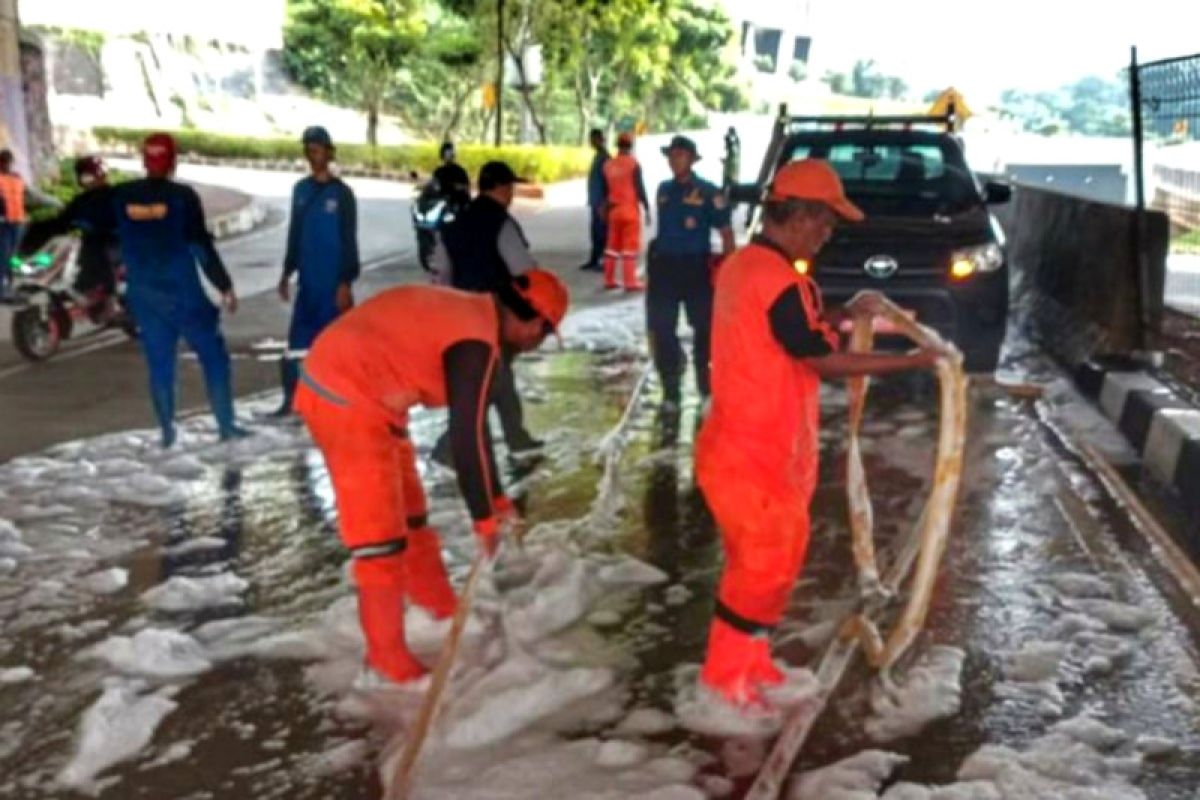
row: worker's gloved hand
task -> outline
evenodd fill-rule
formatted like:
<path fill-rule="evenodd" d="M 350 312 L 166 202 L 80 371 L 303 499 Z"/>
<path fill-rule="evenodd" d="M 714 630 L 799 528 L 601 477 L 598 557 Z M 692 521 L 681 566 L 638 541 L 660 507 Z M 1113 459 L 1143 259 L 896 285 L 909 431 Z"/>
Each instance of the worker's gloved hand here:
<path fill-rule="evenodd" d="M 498 550 L 500 539 L 500 530 L 499 521 L 495 515 L 482 520 L 476 520 L 472 525 L 480 546 L 489 558 L 494 558 Z"/>

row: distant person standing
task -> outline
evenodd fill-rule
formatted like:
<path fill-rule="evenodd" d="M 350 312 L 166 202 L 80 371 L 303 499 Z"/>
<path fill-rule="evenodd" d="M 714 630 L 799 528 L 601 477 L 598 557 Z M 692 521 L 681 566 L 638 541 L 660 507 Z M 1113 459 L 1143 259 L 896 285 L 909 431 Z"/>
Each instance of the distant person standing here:
<path fill-rule="evenodd" d="M 582 271 L 602 271 L 601 261 L 607 237 L 607 191 L 604 174 L 604 166 L 611 157 L 606 148 L 604 132 L 597 128 L 590 131 L 589 142 L 595 152 L 589 172 L 587 184 L 590 227 L 591 249 L 589 259 L 579 267 Z"/>
<path fill-rule="evenodd" d="M 352 285 L 360 273 L 356 202 L 353 190 L 330 171 L 337 152 L 325 127 L 313 126 L 304 131 L 301 142 L 312 174 L 298 181 L 293 189 L 291 213 L 283 273 L 277 290 L 284 303 L 291 300 L 291 277 L 298 275 L 298 287 L 287 342 L 288 352 L 281 363 L 282 401 L 274 416 L 290 416 L 299 373 L 298 351 L 306 351 L 321 331 L 354 304 Z"/>
<path fill-rule="evenodd" d="M 642 221 L 638 207 L 644 208 L 646 224 L 651 224 L 651 213 L 640 166 L 632 154 L 634 137 L 626 132 L 618 136 L 618 155 L 603 165 L 608 201 L 608 230 L 604 264 L 605 289 L 617 289 L 616 276 L 618 263 L 621 264 L 622 281 L 626 291 L 639 291 L 644 288 L 637 277 L 637 265 L 641 247 L 641 231 Z"/>
<path fill-rule="evenodd" d="M 437 185 L 440 194 L 447 197 L 453 197 L 459 202 L 464 204 L 470 200 L 470 179 L 467 172 L 456 160 L 456 147 L 451 141 L 444 141 L 440 150 L 441 164 L 433 171 L 432 178 Z"/>
<path fill-rule="evenodd" d="M 220 330 L 218 309 L 208 298 L 197 274 L 197 264 L 220 295 L 227 312 L 234 313 L 238 304 L 232 281 L 208 231 L 199 196 L 191 187 L 172 181 L 178 148 L 170 134 L 156 133 L 147 137 L 142 148 L 146 177 L 116 187 L 114 201 L 121 252 L 127 271 L 127 300 L 138 329 L 149 372 L 151 401 L 161 429 L 162 446 L 169 449 L 175 441 L 175 374 L 178 340 L 182 337 L 194 351 L 202 368 L 212 411 L 222 440 L 245 437 L 248 433 L 235 423 L 230 358 Z"/>
<path fill-rule="evenodd" d="M 681 396 L 681 379 L 684 368 L 684 355 L 677 331 L 680 306 L 684 308 L 688 322 L 694 333 L 693 356 L 698 391 L 703 399 L 710 395 L 709 368 L 713 296 L 711 231 L 718 230 L 722 244 L 722 257 L 733 252 L 734 242 L 729 205 L 719 188 L 695 175 L 692 167 L 701 159 L 693 140 L 684 136 L 675 136 L 663 151 L 674 177 L 660 184 L 657 194 L 659 223 L 657 236 L 651 247 L 648 261 L 647 324 L 653 358 L 663 386 L 663 409 L 678 409 Z"/>
<path fill-rule="evenodd" d="M 9 282 L 11 271 L 11 260 L 16 251 L 23 227 L 27 221 L 25 201 L 26 186 L 20 175 L 13 171 L 14 156 L 11 150 L 5 149 L 0 152 L 0 199 L 3 203 L 3 219 L 0 223 L 0 277 L 0 297 L 7 298 L 9 294 Z"/>

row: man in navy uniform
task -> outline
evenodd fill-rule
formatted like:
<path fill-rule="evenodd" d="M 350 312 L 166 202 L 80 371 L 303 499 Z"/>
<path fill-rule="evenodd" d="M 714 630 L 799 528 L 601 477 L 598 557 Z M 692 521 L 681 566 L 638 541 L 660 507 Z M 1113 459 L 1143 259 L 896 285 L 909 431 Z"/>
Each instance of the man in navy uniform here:
<path fill-rule="evenodd" d="M 291 214 L 283 272 L 278 288 L 279 295 L 285 303 L 291 299 L 291 278 L 298 275 L 298 285 L 288 337 L 288 351 L 281 364 L 283 401 L 275 416 L 290 416 L 298 377 L 298 357 L 291 354 L 308 349 L 321 331 L 353 304 L 352 285 L 360 273 L 355 196 L 350 187 L 332 173 L 330 168 L 337 152 L 325 127 L 313 126 L 304 131 L 301 142 L 312 173 L 296 183 L 293 190 Z"/>
<path fill-rule="evenodd" d="M 607 238 L 607 196 L 604 166 L 611 156 L 605 146 L 604 132 L 597 127 L 590 132 L 589 142 L 595 153 L 589 172 L 587 184 L 590 227 L 591 248 L 588 261 L 580 266 L 581 271 L 602 271 L 601 259 Z"/>
<path fill-rule="evenodd" d="M 693 354 L 698 390 L 703 400 L 710 395 L 709 372 L 710 337 L 713 302 L 713 271 L 719 262 L 712 254 L 711 230 L 718 230 L 721 240 L 721 258 L 733 252 L 734 244 L 730 211 L 726 198 L 717 186 L 694 175 L 693 167 L 700 159 L 694 140 L 677 135 L 662 151 L 668 160 L 674 178 L 661 183 L 657 191 L 658 231 L 650 250 L 648 265 L 647 324 L 653 357 L 663 388 L 664 410 L 678 410 L 685 356 L 677 333 L 680 306 L 684 309 L 694 335 Z"/>
<path fill-rule="evenodd" d="M 230 277 L 207 229 L 200 200 L 194 189 L 171 180 L 176 164 L 177 146 L 170 134 L 156 133 L 147 137 L 142 148 L 146 177 L 120 185 L 113 194 L 120 250 L 127 269 L 127 302 L 137 324 L 149 374 L 152 404 L 160 425 L 162 446 L 168 449 L 175 441 L 175 372 L 178 340 L 182 337 L 195 352 L 203 372 L 210 403 L 221 440 L 240 438 L 248 434 L 235 423 L 230 359 L 220 328 L 219 309 L 210 301 L 200 281 L 197 266 L 220 295 L 222 304 L 230 314 L 237 310 L 237 299 Z"/>

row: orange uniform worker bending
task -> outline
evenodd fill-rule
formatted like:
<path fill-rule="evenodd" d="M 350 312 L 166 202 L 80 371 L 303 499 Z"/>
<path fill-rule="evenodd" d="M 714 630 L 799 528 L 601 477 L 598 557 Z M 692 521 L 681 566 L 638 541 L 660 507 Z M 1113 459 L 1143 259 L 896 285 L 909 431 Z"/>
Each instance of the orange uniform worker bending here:
<path fill-rule="evenodd" d="M 502 492 L 487 429 L 486 414 L 490 386 L 502 345 L 517 351 L 535 350 L 563 319 L 569 302 L 566 287 L 551 273 L 535 269 L 515 279 L 512 305 L 504 305 L 494 296 L 431 286 L 406 286 L 386 291 L 339 317 L 319 336 L 304 363 L 295 402 L 327 464 L 336 497 L 342 541 L 351 551 L 368 667 L 388 679 L 403 683 L 427 672 L 407 648 L 404 635 L 405 599 L 428 610 L 437 619 L 453 615 L 457 599 L 446 575 L 437 536 L 426 520 L 426 502 L 416 467 L 414 448 L 406 429 L 410 407 L 449 407 L 450 436 L 459 484 L 483 547 L 493 550 L 498 534 L 498 516 L 512 513 L 512 505 Z"/>
<path fill-rule="evenodd" d="M 641 231 L 642 221 L 638 206 L 645 210 L 647 225 L 651 218 L 648 199 L 640 165 L 632 154 L 633 138 L 629 133 L 621 133 L 617 139 L 618 154 L 604 163 L 603 172 L 607 190 L 608 212 L 608 231 L 604 262 L 605 289 L 615 289 L 618 261 L 622 264 L 622 278 L 625 291 L 637 291 L 643 288 L 637 277 L 637 266 L 641 245 Z"/>
<path fill-rule="evenodd" d="M 790 163 L 778 172 L 765 205 L 763 232 L 725 261 L 717 276 L 712 335 L 712 409 L 698 437 L 696 456 L 698 482 L 720 530 L 725 557 L 700 685 L 737 707 L 773 713 L 761 691 L 784 680 L 771 658 L 769 636 L 781 618 L 806 554 L 809 537 L 809 507 L 818 473 L 819 379 L 883 373 L 932 365 L 938 354 L 924 351 L 913 355 L 854 354 L 838 352 L 838 336 L 823 313 L 820 291 L 815 282 L 793 266 L 801 258 L 810 264 L 840 219 L 860 221 L 864 214 L 845 197 L 840 179 L 825 161 L 807 160 Z M 856 305 L 869 311 L 878 306 L 868 300 Z"/>

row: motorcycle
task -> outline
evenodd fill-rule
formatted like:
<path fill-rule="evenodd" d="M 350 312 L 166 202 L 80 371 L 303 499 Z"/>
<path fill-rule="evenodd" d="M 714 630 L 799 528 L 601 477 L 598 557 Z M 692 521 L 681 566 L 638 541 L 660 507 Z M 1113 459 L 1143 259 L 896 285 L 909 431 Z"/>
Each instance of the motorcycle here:
<path fill-rule="evenodd" d="M 131 338 L 137 338 L 137 327 L 125 304 L 124 268 L 117 269 L 116 292 L 110 296 L 105 291 L 84 296 L 72 289 L 79 271 L 79 238 L 65 234 L 52 239 L 28 257 L 15 259 L 12 268 L 13 311 L 11 330 L 14 346 L 23 357 L 32 362 L 45 361 L 55 354 L 63 341 L 70 339 L 80 325 L 85 326 L 85 335 L 93 335 L 106 330 L 119 329 Z"/>
<path fill-rule="evenodd" d="M 436 181 L 429 181 L 418 189 L 416 197 L 410 207 L 417 241 L 419 263 L 426 272 L 433 272 L 431 262 L 436 243 L 436 234 L 446 225 L 452 222 L 470 200 L 464 193 L 444 192 Z"/>

